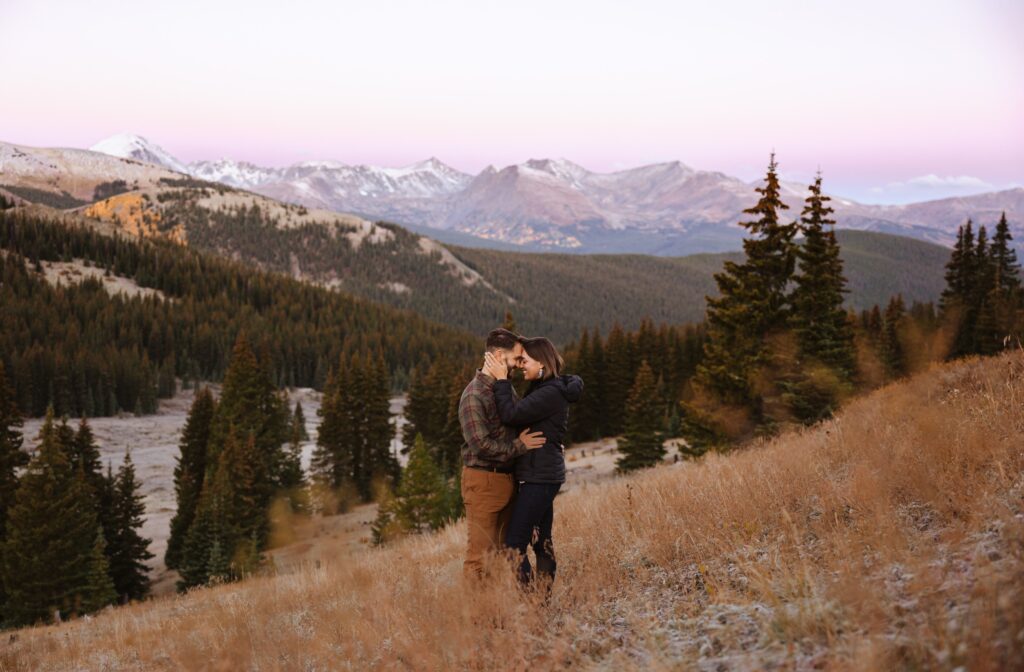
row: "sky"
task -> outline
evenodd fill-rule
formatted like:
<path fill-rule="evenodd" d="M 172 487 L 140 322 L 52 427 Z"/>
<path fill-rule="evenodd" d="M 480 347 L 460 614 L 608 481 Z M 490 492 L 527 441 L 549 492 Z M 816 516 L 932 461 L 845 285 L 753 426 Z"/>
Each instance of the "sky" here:
<path fill-rule="evenodd" d="M 673 160 L 751 180 L 761 176 L 774 149 L 784 178 L 806 182 L 821 168 L 827 191 L 870 203 L 897 203 L 1024 186 L 1024 3 L 1019 0 L 786 0 L 544 1 L 252 0 L 130 0 L 0 0 L 0 141 L 36 146 L 86 147 L 122 131 L 142 135 L 184 161 L 227 157 L 273 167 L 316 158 L 397 167 L 433 156 L 467 173 L 537 158 L 566 158 L 600 173 Z"/>

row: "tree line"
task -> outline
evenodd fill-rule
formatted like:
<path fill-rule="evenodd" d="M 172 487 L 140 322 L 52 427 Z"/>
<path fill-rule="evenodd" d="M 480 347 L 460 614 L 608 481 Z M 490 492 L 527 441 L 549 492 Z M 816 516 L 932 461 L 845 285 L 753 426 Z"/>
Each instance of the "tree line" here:
<path fill-rule="evenodd" d="M 256 351 L 265 354 L 272 382 L 278 386 L 305 386 L 323 389 L 330 366 L 342 356 L 381 354 L 395 387 L 403 387 L 413 366 L 441 355 L 458 356 L 473 351 L 477 345 L 468 334 L 431 322 L 409 312 L 383 306 L 165 242 L 104 235 L 85 227 L 47 220 L 16 210 L 0 211 L 0 307 L 0 357 L 8 370 L 18 407 L 24 415 L 40 418 L 51 404 L 57 416 L 105 416 L 121 412 L 152 413 L 158 398 L 172 396 L 179 380 L 188 386 L 200 380 L 215 381 L 223 378 L 236 335 L 244 330 Z M 104 275 L 133 279 L 140 286 L 159 290 L 162 296 L 109 295 L 100 279 L 52 287 L 42 276 L 41 262 L 78 260 L 103 270 Z"/>

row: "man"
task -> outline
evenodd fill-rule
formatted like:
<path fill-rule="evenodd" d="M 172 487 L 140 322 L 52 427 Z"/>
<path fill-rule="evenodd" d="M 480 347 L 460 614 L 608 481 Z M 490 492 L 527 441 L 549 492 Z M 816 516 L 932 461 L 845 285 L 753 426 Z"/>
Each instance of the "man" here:
<path fill-rule="evenodd" d="M 528 427 L 517 438 L 513 429 L 503 425 L 499 418 L 493 394 L 494 378 L 479 369 L 463 392 L 459 407 L 459 419 L 465 443 L 462 449 L 463 464 L 461 490 L 465 506 L 468 532 L 468 544 L 463 573 L 469 579 L 483 576 L 486 555 L 502 549 L 506 527 L 511 515 L 515 489 L 513 471 L 513 458 L 542 446 L 546 440 L 541 432 L 531 433 Z M 506 329 L 496 329 L 487 336 L 485 348 L 510 370 L 522 366 L 523 348 L 517 335 Z"/>

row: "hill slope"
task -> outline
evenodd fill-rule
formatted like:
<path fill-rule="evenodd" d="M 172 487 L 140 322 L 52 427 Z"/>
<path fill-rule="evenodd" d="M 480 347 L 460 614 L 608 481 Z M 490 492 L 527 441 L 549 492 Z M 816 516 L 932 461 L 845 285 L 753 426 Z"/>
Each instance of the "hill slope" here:
<path fill-rule="evenodd" d="M 76 210 L 81 214 L 116 223 L 129 232 L 169 237 L 180 242 L 400 308 L 411 309 L 432 320 L 481 335 L 501 321 L 510 309 L 524 332 L 546 334 L 562 344 L 577 337 L 584 327 L 600 326 L 605 332 L 616 322 L 633 329 L 646 317 L 670 323 L 696 322 L 703 318 L 706 295 L 717 292 L 712 275 L 721 270 L 723 260 L 740 258 L 738 253 L 671 258 L 640 255 L 586 255 L 508 252 L 444 245 L 395 225 L 369 222 L 350 215 L 310 210 L 223 186 L 220 194 L 206 187 L 167 187 L 124 193 Z M 850 284 L 849 305 L 857 309 L 885 303 L 893 294 L 902 293 L 907 300 L 935 301 L 944 286 L 943 271 L 949 252 L 946 248 L 912 239 L 870 232 L 838 231 Z"/>
<path fill-rule="evenodd" d="M 65 625 L 22 630 L 0 653 L 0 664 L 7 670 L 128 668 L 417 669 L 720 669 L 794 668 L 799 669 L 1019 669 L 1024 663 L 1019 633 L 1024 625 L 1024 479 L 1024 457 L 1018 440 L 1024 430 L 1024 352 L 943 365 L 851 403 L 834 421 L 737 453 L 662 468 L 574 490 L 557 499 L 554 536 L 559 555 L 559 575 L 548 605 L 514 590 L 510 572 L 467 595 L 460 581 L 465 525 L 340 562 L 117 609 Z"/>

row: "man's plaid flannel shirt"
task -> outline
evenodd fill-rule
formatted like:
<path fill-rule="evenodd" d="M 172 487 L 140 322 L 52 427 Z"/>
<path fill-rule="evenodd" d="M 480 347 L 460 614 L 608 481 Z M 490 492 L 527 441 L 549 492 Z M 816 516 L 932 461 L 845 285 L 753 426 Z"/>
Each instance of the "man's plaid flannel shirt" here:
<path fill-rule="evenodd" d="M 463 465 L 470 466 L 509 468 L 515 457 L 526 453 L 526 447 L 519 439 L 515 430 L 502 424 L 496 408 L 493 392 L 494 378 L 479 370 L 462 393 L 459 406 L 459 419 L 465 442 L 462 449 Z"/>

